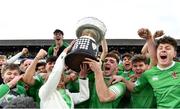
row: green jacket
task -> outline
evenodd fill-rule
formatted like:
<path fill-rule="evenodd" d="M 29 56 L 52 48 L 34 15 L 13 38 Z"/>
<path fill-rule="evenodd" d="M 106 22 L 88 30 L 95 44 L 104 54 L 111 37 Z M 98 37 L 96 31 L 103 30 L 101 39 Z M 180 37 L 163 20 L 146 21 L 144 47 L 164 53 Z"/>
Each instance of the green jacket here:
<path fill-rule="evenodd" d="M 53 56 L 54 48 L 54 47 L 57 45 L 53 44 L 48 48 L 48 57 Z M 67 42 L 63 42 L 63 44 L 60 48 L 57 54 L 59 56 L 64 49 L 69 45 Z"/>

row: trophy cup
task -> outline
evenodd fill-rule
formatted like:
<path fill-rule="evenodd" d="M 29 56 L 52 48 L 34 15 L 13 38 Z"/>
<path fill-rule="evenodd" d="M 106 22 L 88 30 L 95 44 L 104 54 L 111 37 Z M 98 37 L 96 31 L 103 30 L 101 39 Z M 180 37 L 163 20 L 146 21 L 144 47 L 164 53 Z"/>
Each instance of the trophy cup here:
<path fill-rule="evenodd" d="M 87 17 L 78 21 L 77 26 L 76 34 L 77 38 L 78 38 L 73 46 L 71 51 L 70 52 L 65 58 L 65 64 L 71 69 L 77 72 L 81 71 L 80 70 L 80 66 L 86 57 L 89 58 L 96 60 L 98 52 L 98 48 L 101 41 L 104 37 L 107 29 L 106 28 L 105 24 L 98 19 L 93 17 Z"/>

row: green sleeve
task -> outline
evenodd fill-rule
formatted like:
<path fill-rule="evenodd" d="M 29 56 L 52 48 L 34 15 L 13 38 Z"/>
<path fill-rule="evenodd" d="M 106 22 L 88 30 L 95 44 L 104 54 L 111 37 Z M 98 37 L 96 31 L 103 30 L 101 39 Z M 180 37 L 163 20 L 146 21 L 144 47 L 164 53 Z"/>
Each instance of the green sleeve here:
<path fill-rule="evenodd" d="M 49 47 L 48 50 L 48 57 L 51 56 L 53 56 L 53 47 Z"/>
<path fill-rule="evenodd" d="M 1 84 L 0 87 L 0 99 L 10 91 L 10 89 L 8 85 L 6 84 Z"/>
<path fill-rule="evenodd" d="M 64 41 L 63 44 L 66 48 L 67 47 L 70 45 L 68 43 Z"/>
<path fill-rule="evenodd" d="M 133 92 L 138 92 L 142 90 L 148 83 L 148 80 L 146 78 L 145 72 L 141 75 L 140 79 L 139 77 L 135 83 L 135 86 Z"/>

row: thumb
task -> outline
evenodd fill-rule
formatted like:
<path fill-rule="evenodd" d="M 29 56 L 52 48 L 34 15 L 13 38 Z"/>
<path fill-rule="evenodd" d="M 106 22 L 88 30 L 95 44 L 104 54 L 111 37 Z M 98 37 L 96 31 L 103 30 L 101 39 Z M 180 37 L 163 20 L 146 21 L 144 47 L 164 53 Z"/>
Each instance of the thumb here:
<path fill-rule="evenodd" d="M 114 84 L 120 81 L 116 80 L 115 80 L 111 82 L 113 83 L 111 84 Z"/>

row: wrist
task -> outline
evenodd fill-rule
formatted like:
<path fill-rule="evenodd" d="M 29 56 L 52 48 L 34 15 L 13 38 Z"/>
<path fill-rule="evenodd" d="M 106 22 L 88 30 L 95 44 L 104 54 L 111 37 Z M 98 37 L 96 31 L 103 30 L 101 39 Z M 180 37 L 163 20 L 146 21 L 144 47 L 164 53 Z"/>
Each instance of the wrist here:
<path fill-rule="evenodd" d="M 86 80 L 86 77 L 79 77 L 79 79 Z"/>
<path fill-rule="evenodd" d="M 10 88 L 14 86 L 10 83 L 7 83 L 7 84 L 9 87 Z"/>
<path fill-rule="evenodd" d="M 37 56 L 33 59 L 39 60 L 42 58 Z"/>

